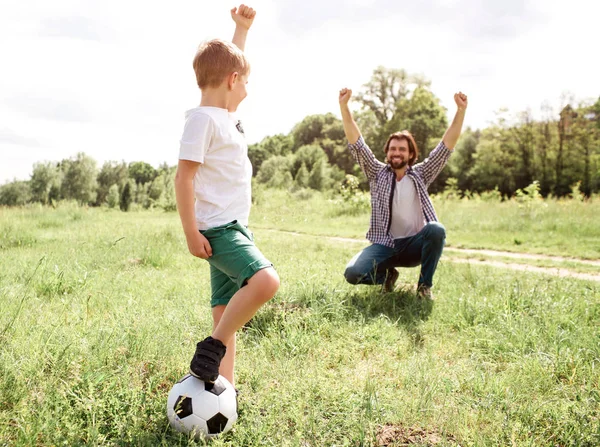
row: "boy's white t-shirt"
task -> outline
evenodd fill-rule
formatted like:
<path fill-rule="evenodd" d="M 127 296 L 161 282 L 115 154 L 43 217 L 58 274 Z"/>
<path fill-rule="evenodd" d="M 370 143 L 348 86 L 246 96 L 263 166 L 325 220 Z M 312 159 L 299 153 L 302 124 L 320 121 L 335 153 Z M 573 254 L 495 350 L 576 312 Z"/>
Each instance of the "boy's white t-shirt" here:
<path fill-rule="evenodd" d="M 413 236 L 420 232 L 425 225 L 425 221 L 422 209 L 414 183 L 414 182 L 409 176 L 405 175 L 401 180 L 396 182 L 392 205 L 392 212 L 390 228 L 390 233 L 394 239 L 403 238 Z"/>
<path fill-rule="evenodd" d="M 195 212 L 198 229 L 204 230 L 236 220 L 243 225 L 247 225 L 251 206 L 251 190 L 252 166 L 248 157 L 248 148 L 238 120 L 224 108 L 200 106 L 187 111 L 185 125 L 180 144 L 179 159 L 195 161 L 201 163 L 193 180 L 195 195 Z"/>

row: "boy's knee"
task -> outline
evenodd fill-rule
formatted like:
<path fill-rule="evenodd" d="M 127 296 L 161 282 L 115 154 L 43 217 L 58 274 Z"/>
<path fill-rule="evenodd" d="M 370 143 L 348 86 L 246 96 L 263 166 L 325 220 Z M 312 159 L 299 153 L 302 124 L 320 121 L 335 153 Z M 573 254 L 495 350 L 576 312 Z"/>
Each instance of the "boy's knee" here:
<path fill-rule="evenodd" d="M 280 279 L 277 273 L 274 268 L 270 267 L 258 271 L 251 279 L 251 281 L 256 282 L 261 291 L 265 295 L 266 300 L 270 300 L 276 293 L 280 285 Z"/>

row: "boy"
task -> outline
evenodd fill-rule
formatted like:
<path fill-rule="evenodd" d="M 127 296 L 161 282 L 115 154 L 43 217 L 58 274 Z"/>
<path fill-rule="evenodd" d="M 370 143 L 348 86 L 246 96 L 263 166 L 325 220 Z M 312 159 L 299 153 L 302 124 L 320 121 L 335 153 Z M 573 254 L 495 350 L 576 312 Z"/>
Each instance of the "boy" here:
<path fill-rule="evenodd" d="M 234 385 L 235 333 L 252 318 L 259 308 L 274 296 L 279 286 L 279 278 L 272 265 L 254 245 L 252 233 L 247 229 L 251 200 L 252 167 L 247 155 L 247 147 L 241 126 L 232 113 L 246 96 L 246 85 L 251 68 L 243 52 L 247 34 L 256 14 L 252 8 L 241 5 L 230 12 L 236 26 L 232 43 L 217 39 L 206 42 L 199 47 L 193 62 L 197 82 L 202 94 L 200 106 L 188 111 L 180 147 L 179 160 L 175 183 L 177 205 L 190 253 L 209 262 L 211 279 L 211 302 L 213 321 L 212 335 L 198 343 L 190 365 L 190 374 L 206 382 L 214 382 L 220 373 Z"/>

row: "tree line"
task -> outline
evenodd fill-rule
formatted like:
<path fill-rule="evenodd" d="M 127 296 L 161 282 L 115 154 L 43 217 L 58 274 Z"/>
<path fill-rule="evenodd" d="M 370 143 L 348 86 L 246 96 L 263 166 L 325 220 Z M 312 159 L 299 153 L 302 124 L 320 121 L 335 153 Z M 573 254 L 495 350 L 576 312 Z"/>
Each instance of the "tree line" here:
<path fill-rule="evenodd" d="M 159 207 L 168 210 L 176 210 L 176 203 L 174 189 L 174 177 L 176 168 L 163 164 L 156 169 L 150 164 L 140 161 L 130 163 L 111 161 L 105 162 L 102 167 L 98 170 L 96 161 L 84 153 L 78 153 L 75 157 L 57 162 L 37 162 L 34 167 L 29 181 L 13 181 L 0 187 L 0 205 L 16 206 L 34 202 L 51 205 L 61 200 L 73 200 L 83 205 L 117 207 L 127 212 L 133 204 L 144 208 Z"/>
<path fill-rule="evenodd" d="M 431 186 L 430 193 L 438 193 L 449 187 L 465 195 L 493 190 L 505 197 L 511 197 L 534 183 L 543 196 L 565 197 L 575 189 L 587 197 L 600 191 L 600 99 L 577 104 L 564 98 L 566 104 L 558 114 L 546 105 L 542 106 L 542 118 L 535 120 L 530 110 L 511 115 L 507 110 L 499 111 L 496 121 L 482 130 L 465 130 L 446 169 Z M 21 205 L 31 202 L 51 204 L 59 200 L 75 200 L 82 204 L 115 207 L 128 210 L 132 204 L 145 208 L 158 207 L 173 211 L 176 207 L 173 183 L 176 168 L 163 164 L 156 169 L 146 162 L 107 162 L 98 170 L 96 162 L 84 153 L 79 153 L 76 157 L 58 162 L 41 162 L 34 165 L 31 177 L 28 181 L 14 181 L 0 186 L 0 205 Z M 368 187 L 366 180 L 348 151 L 342 123 L 333 113 L 307 116 L 288 133 L 268 136 L 258 143 L 250 145 L 248 153 L 253 166 L 255 183 L 275 188 L 339 191 L 348 181 L 355 182 L 365 191 Z M 356 98 L 359 109 L 355 113 L 355 118 L 367 142 L 380 160 L 384 159 L 383 146 L 389 134 L 406 128 L 413 134 L 421 153 L 420 160 L 424 159 L 442 136 L 447 126 L 446 110 L 430 88 L 431 84 L 423 75 L 408 74 L 405 70 L 378 67 Z"/>
<path fill-rule="evenodd" d="M 496 190 L 504 197 L 511 197 L 535 182 L 543 196 L 565 197 L 576 188 L 587 197 L 600 191 L 600 97 L 594 102 L 583 102 L 576 105 L 564 98 L 565 105 L 559 113 L 554 113 L 547 104 L 542 106 L 542 119 L 535 120 L 530 110 L 511 115 L 505 109 L 498 112 L 496 121 L 483 130 L 465 129 L 447 167 L 431 186 L 430 192 L 437 193 L 442 191 L 450 184 L 466 195 Z M 249 155 L 254 165 L 257 182 L 276 187 L 307 187 L 315 189 L 325 189 L 339 182 L 346 175 L 355 175 L 360 179 L 363 190 L 367 188 L 366 182 L 348 151 L 341 121 L 334 114 L 310 115 L 295 126 L 289 134 L 270 136 L 249 147 Z M 410 74 L 403 70 L 378 67 L 357 97 L 359 109 L 354 115 L 363 135 L 378 159 L 384 160 L 384 144 L 391 133 L 406 129 L 412 133 L 420 150 L 420 160 L 424 159 L 442 136 L 448 125 L 445 109 L 430 88 L 430 81 L 420 75 Z"/>

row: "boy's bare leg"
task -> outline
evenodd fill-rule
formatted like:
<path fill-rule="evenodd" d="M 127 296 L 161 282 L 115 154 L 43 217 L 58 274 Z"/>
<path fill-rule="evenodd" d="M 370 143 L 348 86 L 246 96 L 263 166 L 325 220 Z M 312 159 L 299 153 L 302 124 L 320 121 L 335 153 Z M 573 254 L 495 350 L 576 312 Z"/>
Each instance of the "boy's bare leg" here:
<path fill-rule="evenodd" d="M 229 349 L 228 341 L 231 340 L 237 331 L 254 316 L 258 309 L 273 297 L 279 287 L 279 277 L 275 270 L 271 267 L 257 271 L 249 280 L 247 284 L 236 292 L 229 302 L 221 316 L 220 320 L 213 332 L 212 337 L 222 342 Z"/>
<path fill-rule="evenodd" d="M 235 357 L 236 349 L 236 337 L 234 333 L 232 338 L 223 342 L 227 347 L 226 353 L 221 362 L 219 369 L 219 373 L 223 376 L 235 387 L 234 378 Z M 213 322 L 213 331 L 217 327 L 226 308 L 226 305 L 220 305 L 212 308 Z"/>
<path fill-rule="evenodd" d="M 228 353 L 228 345 L 235 342 L 235 332 L 251 319 L 260 307 L 274 296 L 279 286 L 279 278 L 273 267 L 260 270 L 249 279 L 247 284 L 235 293 L 223 311 L 217 310 L 220 315 L 219 321 L 215 323 L 213 334 L 197 344 L 195 353 L 190 364 L 190 374 L 206 382 L 214 382 L 222 372 L 221 363 Z M 233 361 L 230 362 L 231 373 L 224 369 L 225 377 L 233 379 Z M 229 357 L 233 359 L 235 355 L 235 347 Z"/>

